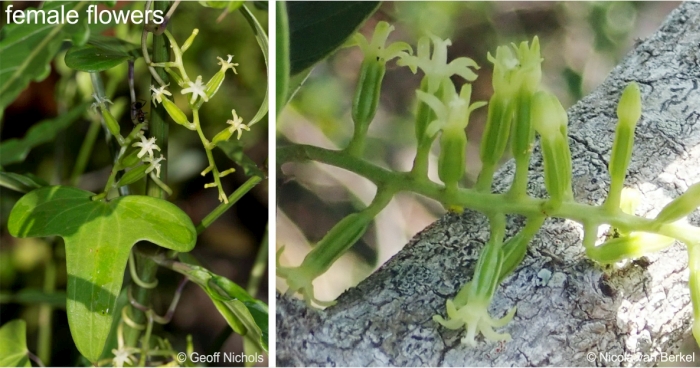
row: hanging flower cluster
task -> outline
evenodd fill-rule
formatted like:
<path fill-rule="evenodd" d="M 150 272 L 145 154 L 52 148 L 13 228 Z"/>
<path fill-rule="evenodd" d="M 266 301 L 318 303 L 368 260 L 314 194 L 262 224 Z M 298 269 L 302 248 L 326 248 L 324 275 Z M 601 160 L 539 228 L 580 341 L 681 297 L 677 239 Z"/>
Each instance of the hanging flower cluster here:
<path fill-rule="evenodd" d="M 228 204 L 228 199 L 221 184 L 220 178 L 236 170 L 232 168 L 220 172 L 217 167 L 211 152 L 219 142 L 227 141 L 236 133 L 236 139 L 240 140 L 244 129 L 250 132 L 250 127 L 243 123 L 243 119 L 232 109 L 233 119 L 229 119 L 226 123 L 232 126 L 223 129 L 210 140 L 205 135 L 201 126 L 199 111 L 203 103 L 209 102 L 219 90 L 229 69 L 237 75 L 236 67 L 240 64 L 232 62 L 233 55 L 227 55 L 226 60 L 217 56 L 218 63 L 221 67 L 208 82 L 204 84 L 201 74 L 192 80 L 188 75 L 184 67 L 182 56 L 192 44 L 198 33 L 198 29 L 194 29 L 191 35 L 180 47 L 167 29 L 164 33 L 170 42 L 174 57 L 174 61 L 150 64 L 151 67 L 161 67 L 167 72 L 180 88 L 180 94 L 188 96 L 188 103 L 192 113 L 191 120 L 169 97 L 174 96 L 169 89 L 170 85 L 151 86 L 153 105 L 161 104 L 171 118 L 178 124 L 186 128 L 197 132 L 207 155 L 209 165 L 200 174 L 204 176 L 211 172 L 213 177 L 213 182 L 205 184 L 205 188 L 217 187 L 219 194 L 219 200 Z M 150 163 L 156 163 L 157 159 L 151 159 Z"/>

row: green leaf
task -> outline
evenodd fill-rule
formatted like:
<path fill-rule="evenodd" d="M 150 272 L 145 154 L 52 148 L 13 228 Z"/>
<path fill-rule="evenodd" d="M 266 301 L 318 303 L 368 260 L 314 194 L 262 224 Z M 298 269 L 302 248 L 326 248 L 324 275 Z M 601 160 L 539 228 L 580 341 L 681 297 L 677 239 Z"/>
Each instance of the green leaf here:
<path fill-rule="evenodd" d="M 2 62 L 0 66 L 0 112 L 4 110 L 32 80 L 39 81 L 44 79 L 49 74 L 51 61 L 60 47 L 64 38 L 70 35 L 65 31 L 65 24 L 52 25 L 48 24 L 13 24 L 4 25 L 0 34 L 0 58 Z M 64 6 L 66 12 L 72 9 L 78 11 L 89 4 L 88 2 L 56 2 L 45 2 L 42 9 L 46 11 L 53 9 L 59 9 Z"/>
<path fill-rule="evenodd" d="M 23 289 L 14 294 L 0 294 L 0 303 L 14 303 L 30 305 L 33 304 L 41 304 L 41 303 L 49 305 L 54 308 L 59 308 L 64 309 L 66 305 L 66 293 L 61 291 L 56 291 L 49 293 L 39 289 Z"/>
<path fill-rule="evenodd" d="M 0 171 L 0 186 L 23 193 L 26 193 L 39 188 L 50 185 L 42 179 L 30 173 L 25 175 L 22 175 L 14 173 Z"/>
<path fill-rule="evenodd" d="M 212 8 L 220 9 L 227 8 L 228 12 L 238 9 L 245 1 L 209 1 L 201 0 L 197 2 L 199 2 L 201 6 Z"/>
<path fill-rule="evenodd" d="M 68 279 L 67 292 L 67 312 L 69 324 L 77 349 L 93 363 L 97 361 L 105 345 L 114 314 L 119 313 L 115 308 L 115 302 L 121 288 L 125 268 L 131 248 L 136 242 L 144 240 L 180 252 L 187 252 L 194 247 L 196 236 L 195 228 L 187 215 L 173 204 L 158 198 L 136 195 L 121 197 L 108 201 L 91 201 L 93 193 L 75 188 L 55 186 L 35 190 L 22 197 L 13 208 L 8 219 L 8 229 L 11 235 L 18 237 L 62 236 L 65 242 Z"/>
<path fill-rule="evenodd" d="M 243 288 L 226 278 L 211 272 L 206 268 L 193 264 L 190 256 L 182 254 L 179 259 L 185 263 L 174 267 L 175 270 L 185 275 L 200 286 L 209 296 L 214 304 L 235 332 L 251 340 L 257 347 L 267 351 L 269 335 L 268 322 L 268 308 L 266 304 L 250 296 Z"/>
<path fill-rule="evenodd" d="M 0 366 L 5 367 L 32 367 L 27 354 L 28 350 L 26 344 L 26 324 L 24 320 L 16 319 L 3 325 L 0 329 Z"/>
<path fill-rule="evenodd" d="M 253 30 L 259 46 L 263 54 L 266 66 L 266 68 L 269 64 L 268 59 L 268 39 L 264 29 L 257 20 L 249 9 L 244 4 L 239 9 Z M 248 126 L 251 126 L 261 120 L 268 113 L 268 96 L 269 90 L 266 88 L 265 96 L 261 105 L 255 116 L 249 121 Z"/>
<path fill-rule="evenodd" d="M 31 149 L 39 145 L 53 140 L 58 132 L 65 129 L 78 119 L 85 111 L 88 107 L 90 103 L 84 103 L 75 107 L 67 113 L 52 119 L 45 120 L 32 126 L 24 138 L 20 139 L 10 139 L 0 143 L 0 165 L 5 165 L 23 161 Z"/>
<path fill-rule="evenodd" d="M 128 60 L 134 60 L 142 55 L 138 51 L 141 47 L 115 37 L 109 37 L 98 35 L 91 36 L 86 45 L 71 47 L 66 54 L 65 59 L 66 65 L 70 68 L 86 72 L 97 72 L 110 69 Z"/>
<path fill-rule="evenodd" d="M 363 22 L 379 7 L 380 1 L 308 2 L 294 1 L 287 3 L 287 9 L 289 25 L 290 50 L 290 68 L 291 76 L 299 73 L 328 56 L 342 45 L 346 39 L 355 33 Z"/>
<path fill-rule="evenodd" d="M 217 142 L 217 147 L 221 149 L 230 159 L 243 168 L 245 176 L 258 176 L 262 178 L 266 178 L 265 172 L 259 168 L 256 163 L 245 154 L 241 145 L 238 140 L 230 140 L 226 141 Z"/>
<path fill-rule="evenodd" d="M 278 1 L 276 4 L 276 27 L 277 31 L 276 36 L 276 89 L 277 93 L 276 100 L 276 113 L 279 114 L 288 101 L 287 96 L 288 90 L 290 66 L 289 65 L 289 28 L 286 5 L 284 1 Z"/>

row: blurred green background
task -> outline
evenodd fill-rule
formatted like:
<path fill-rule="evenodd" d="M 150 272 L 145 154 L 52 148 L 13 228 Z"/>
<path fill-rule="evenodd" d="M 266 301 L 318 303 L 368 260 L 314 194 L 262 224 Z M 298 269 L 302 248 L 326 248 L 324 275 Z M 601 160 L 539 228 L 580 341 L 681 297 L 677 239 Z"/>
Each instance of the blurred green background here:
<path fill-rule="evenodd" d="M 405 41 L 415 47 L 420 36 L 434 34 L 453 41 L 448 51 L 448 60 L 463 56 L 472 57 L 481 67 L 473 87 L 472 101 L 487 101 L 492 93 L 491 78 L 492 64 L 487 61 L 487 52 L 494 54 L 497 46 L 512 42 L 531 41 L 536 34 L 540 38 L 543 58 L 543 86 L 558 96 L 566 109 L 596 87 L 639 39 L 651 35 L 678 3 L 674 2 L 385 2 L 359 31 L 370 37 L 378 21 L 385 20 L 396 27 L 388 41 Z M 278 179 L 277 246 L 286 246 L 282 265 L 298 265 L 314 244 L 336 223 L 348 214 L 365 207 L 373 197 L 376 188 L 369 181 L 343 170 L 316 163 L 289 163 L 282 166 Z M 311 144 L 327 148 L 344 148 L 351 138 L 353 128 L 350 109 L 362 56 L 359 48 L 342 49 L 315 67 L 305 84 L 280 116 L 277 128 L 278 146 L 291 142 Z M 410 194 L 399 194 L 379 215 L 364 237 L 326 273 L 314 281 L 316 297 L 321 300 L 332 300 L 349 287 L 354 286 L 394 255 L 416 234 L 444 213 L 442 206 L 430 200 Z M 423 74 L 413 75 L 408 68 L 398 68 L 393 61 L 388 63 L 378 112 L 369 130 L 365 156 L 375 164 L 395 170 L 409 171 L 415 152 L 413 119 L 415 94 Z M 464 185 L 470 186 L 480 171 L 478 148 L 487 109 L 483 108 L 473 113 L 468 128 L 467 173 Z M 438 182 L 435 156 L 431 162 L 430 178 Z M 278 290 L 287 290 L 284 280 L 277 278 Z M 458 89 L 464 80 L 454 76 Z"/>
<path fill-rule="evenodd" d="M 246 124 L 255 115 L 265 95 L 267 80 L 264 60 L 251 28 L 238 10 L 218 21 L 222 9 L 205 8 L 197 2 L 181 2 L 168 26 L 178 43 L 182 44 L 196 27 L 201 31 L 183 58 L 189 76 L 202 75 L 204 83 L 220 68 L 217 59 L 233 53 L 238 75 L 228 72 L 220 90 L 200 111 L 204 131 L 209 138 L 225 127 L 234 107 Z M 40 305 L 21 296 L 37 296 L 42 301 L 58 300 L 52 316 L 51 360 L 43 363 L 57 366 L 71 366 L 78 362 L 79 355 L 72 342 L 66 319 L 64 293 L 66 285 L 65 259 L 62 241 L 58 239 L 15 239 L 6 232 L 7 217 L 12 207 L 22 194 L 3 188 L 0 192 L 0 325 L 17 317 L 28 322 L 28 349 L 36 354 L 38 325 L 46 323 L 39 313 Z M 257 252 L 266 230 L 268 197 L 267 184 L 264 180 L 199 236 L 193 255 L 212 271 L 228 278 L 245 287 Z M 1 140 L 23 137 L 33 124 L 62 114 L 80 102 L 91 100 L 92 89 L 89 75 L 66 68 L 62 58 L 70 44 L 66 42 L 54 61 L 50 75 L 40 83 L 32 83 L 5 111 L 0 130 Z M 172 123 L 170 129 L 167 184 L 175 191 L 169 199 L 186 212 L 196 225 L 219 204 L 216 189 L 203 189 L 212 178 L 198 175 L 207 165 L 205 152 L 196 133 Z M 171 323 L 164 326 L 155 325 L 154 334 L 168 338 L 176 351 L 184 351 L 187 333 L 193 335 L 195 351 L 208 354 L 218 335 L 229 327 L 203 291 L 197 285 L 188 282 Z M 51 142 L 34 148 L 24 162 L 3 167 L 7 172 L 33 173 L 53 184 L 67 184 L 81 144 L 89 126 L 90 111 Z M 131 130 L 126 72 L 127 64 L 102 73 L 108 94 L 114 103 L 112 111 L 121 123 L 122 132 Z M 77 184 L 81 188 L 97 192 L 103 188 L 111 169 L 111 156 L 101 131 L 86 169 Z M 265 118 L 242 135 L 241 142 L 247 155 L 261 168 L 266 170 L 268 151 L 267 122 Z M 159 285 L 152 301 L 157 314 L 165 314 L 181 276 L 161 268 L 158 272 Z M 150 110 L 150 76 L 142 59 L 137 59 L 135 75 L 137 98 L 148 102 L 145 112 Z M 140 44 L 141 25 L 119 25 L 103 33 Z M 53 298 L 41 293 L 47 262 L 56 264 L 56 293 Z M 248 178 L 239 170 L 221 180 L 228 196 Z M 242 339 L 233 333 L 223 344 L 221 351 L 242 352 Z M 252 3 L 247 3 L 259 22 L 267 29 L 267 4 L 261 3 L 262 11 Z M 236 166 L 219 149 L 213 153 L 221 171 Z M 144 2 L 118 2 L 113 9 L 144 9 Z M 189 115 L 186 98 L 175 87 L 174 101 Z M 256 297 L 267 302 L 268 281 L 265 275 Z M 15 10 L 39 5 L 31 2 L 11 2 Z M 143 189 L 137 185 L 131 188 L 133 193 L 142 195 Z M 3 10 L 10 2 L 3 2 Z"/>

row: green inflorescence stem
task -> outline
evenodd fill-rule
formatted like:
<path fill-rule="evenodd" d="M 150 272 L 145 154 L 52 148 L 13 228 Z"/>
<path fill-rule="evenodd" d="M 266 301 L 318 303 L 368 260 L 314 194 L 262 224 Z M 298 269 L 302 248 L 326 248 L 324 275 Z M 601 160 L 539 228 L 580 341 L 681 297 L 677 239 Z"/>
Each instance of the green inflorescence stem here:
<path fill-rule="evenodd" d="M 393 172 L 375 165 L 365 160 L 347 155 L 340 151 L 335 151 L 301 144 L 278 148 L 278 163 L 307 161 L 311 160 L 331 165 L 348 170 L 366 178 L 378 186 L 389 186 L 398 192 L 402 191 L 413 192 L 438 201 L 444 204 L 454 204 L 485 213 L 507 213 L 528 216 L 544 216 L 570 219 L 582 223 L 588 223 L 592 221 L 599 224 L 608 224 L 626 231 L 644 231 L 672 237 L 691 244 L 694 239 L 700 238 L 700 229 L 691 226 L 674 223 L 658 224 L 654 220 L 623 213 L 611 213 L 606 208 L 569 201 L 565 201 L 560 207 L 548 211 L 548 200 L 528 197 L 524 197 L 514 200 L 506 194 L 496 194 L 461 188 L 453 192 L 446 192 L 443 186 L 426 178 L 417 178 L 405 172 Z"/>

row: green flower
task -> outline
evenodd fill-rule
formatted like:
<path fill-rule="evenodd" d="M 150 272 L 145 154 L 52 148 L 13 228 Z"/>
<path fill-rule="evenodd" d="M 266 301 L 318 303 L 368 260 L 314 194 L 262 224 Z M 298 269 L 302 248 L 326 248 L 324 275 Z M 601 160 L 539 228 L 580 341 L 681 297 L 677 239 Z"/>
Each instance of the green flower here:
<path fill-rule="evenodd" d="M 202 84 L 202 77 L 201 75 L 197 77 L 195 82 L 191 81 L 187 82 L 189 87 L 181 90 L 181 94 L 185 94 L 192 93 L 192 98 L 191 96 L 190 104 L 194 104 L 195 101 L 198 95 L 206 102 L 210 99 L 209 98 L 206 93 L 206 85 Z"/>
<path fill-rule="evenodd" d="M 243 118 L 239 117 L 234 109 L 232 112 L 233 119 L 229 119 L 226 123 L 232 125 L 228 129 L 231 134 L 237 131 L 238 135 L 236 138 L 240 140 L 242 134 L 242 130 L 250 131 L 250 127 L 243 123 Z"/>
<path fill-rule="evenodd" d="M 418 68 L 422 70 L 428 80 L 428 92 L 432 94 L 438 90 L 440 83 L 447 79 L 453 75 L 458 75 L 470 82 L 476 79 L 477 75 L 472 69 L 479 69 L 478 64 L 472 59 L 465 57 L 460 57 L 453 60 L 449 63 L 447 61 L 447 47 L 452 45 L 449 39 L 443 40 L 435 35 L 429 37 L 422 37 L 419 41 L 416 55 L 414 56 L 407 53 L 402 53 L 401 58 L 397 63 L 398 65 L 407 66 L 411 69 L 413 73 L 416 73 Z M 430 49 L 430 40 L 432 40 L 433 46 L 433 52 L 431 58 Z"/>
<path fill-rule="evenodd" d="M 498 46 L 495 57 L 488 53 L 487 57 L 490 62 L 494 64 L 493 81 L 494 93 L 503 93 L 507 95 L 513 95 L 522 87 L 529 89 L 532 92 L 536 92 L 539 86 L 541 78 L 541 65 L 542 59 L 540 55 L 540 46 L 538 38 L 534 37 L 531 47 L 528 47 L 528 43 L 523 41 L 518 48 L 514 43 L 510 46 Z"/>
<path fill-rule="evenodd" d="M 383 63 L 402 55 L 407 51 L 412 52 L 411 46 L 404 42 L 398 42 L 392 43 L 385 47 L 386 42 L 390 33 L 394 30 L 394 27 L 383 21 L 380 21 L 376 26 L 371 40 L 369 43 L 362 33 L 357 32 L 351 42 L 360 47 L 365 56 L 365 60 L 374 60 Z"/>
<path fill-rule="evenodd" d="M 472 88 L 470 84 L 463 85 L 459 95 L 453 90 L 448 95 L 449 102 L 445 103 L 435 96 L 431 94 L 418 90 L 416 91 L 417 97 L 428 105 L 436 113 L 436 119 L 428 125 L 425 133 L 427 137 L 432 137 L 439 131 L 448 126 L 453 127 L 461 127 L 462 130 L 468 125 L 470 114 L 479 107 L 485 106 L 487 102 L 481 101 L 470 103 Z"/>

